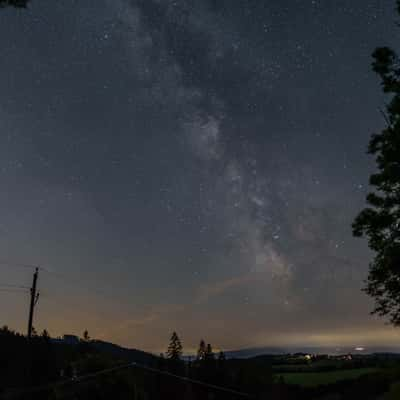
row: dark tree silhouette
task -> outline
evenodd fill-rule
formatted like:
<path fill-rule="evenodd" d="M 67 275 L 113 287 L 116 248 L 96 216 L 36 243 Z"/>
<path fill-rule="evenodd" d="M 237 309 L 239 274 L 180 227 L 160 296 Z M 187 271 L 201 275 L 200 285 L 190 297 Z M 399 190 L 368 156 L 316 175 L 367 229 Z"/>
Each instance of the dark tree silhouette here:
<path fill-rule="evenodd" d="M 38 335 L 38 334 L 34 326 L 32 326 L 32 337 L 37 337 Z"/>
<path fill-rule="evenodd" d="M 206 351 L 206 345 L 204 340 L 201 340 L 199 346 L 197 353 L 197 360 L 200 361 L 204 360 L 205 359 Z"/>
<path fill-rule="evenodd" d="M 358 215 L 353 224 L 353 234 L 358 237 L 364 236 L 368 237 L 368 245 L 376 253 L 370 267 L 367 284 L 364 290 L 375 299 L 376 306 L 373 312 L 381 316 L 387 316 L 394 325 L 400 325 L 400 59 L 394 51 L 386 46 L 375 50 L 373 54 L 373 70 L 381 77 L 383 90 L 391 98 L 384 113 L 387 127 L 381 133 L 373 135 L 369 144 L 368 152 L 376 157 L 376 161 L 378 172 L 370 176 L 370 185 L 374 186 L 374 191 L 367 196 L 368 206 Z M 400 0 L 397 0 L 397 10 L 400 14 Z"/>
<path fill-rule="evenodd" d="M 50 337 L 49 333 L 45 328 L 42 332 L 41 337 L 46 341 L 50 341 Z"/>
<path fill-rule="evenodd" d="M 85 330 L 83 334 L 83 341 L 88 342 L 92 339 L 90 337 L 88 331 L 89 330 Z"/>
<path fill-rule="evenodd" d="M 18 8 L 26 8 L 29 1 L 30 0 L 0 0 L 0 8 L 11 6 Z"/>
<path fill-rule="evenodd" d="M 207 344 L 205 355 L 205 359 L 208 361 L 214 360 L 215 358 L 215 357 L 211 344 Z"/>
<path fill-rule="evenodd" d="M 173 332 L 170 341 L 167 351 L 167 355 L 168 359 L 173 360 L 180 360 L 182 355 L 183 348 L 180 340 L 176 332 Z"/>

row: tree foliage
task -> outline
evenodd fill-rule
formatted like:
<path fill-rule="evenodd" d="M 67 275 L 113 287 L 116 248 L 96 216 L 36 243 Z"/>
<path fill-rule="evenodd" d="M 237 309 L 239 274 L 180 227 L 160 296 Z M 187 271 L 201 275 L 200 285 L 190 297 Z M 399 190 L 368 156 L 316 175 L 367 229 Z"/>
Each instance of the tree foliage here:
<path fill-rule="evenodd" d="M 211 344 L 207 344 L 205 357 L 207 361 L 208 360 L 213 360 L 215 359 L 215 355 L 212 348 Z"/>
<path fill-rule="evenodd" d="M 353 223 L 353 234 L 358 237 L 364 236 L 368 238 L 368 245 L 374 251 L 375 255 L 370 267 L 365 291 L 375 299 L 376 305 L 374 312 L 382 316 L 387 316 L 394 325 L 400 325 L 400 60 L 395 51 L 387 47 L 382 47 L 375 50 L 373 54 L 373 69 L 381 78 L 383 91 L 389 96 L 389 102 L 384 113 L 386 126 L 381 133 L 372 135 L 369 145 L 368 152 L 376 157 L 377 172 L 370 176 L 370 184 L 374 189 L 367 197 L 368 207 L 361 211 Z M 400 14 L 400 0 L 396 4 Z"/>
<path fill-rule="evenodd" d="M 180 360 L 182 356 L 182 353 L 183 349 L 182 344 L 176 332 L 173 332 L 170 341 L 167 351 L 167 357 L 171 360 Z"/>
<path fill-rule="evenodd" d="M 89 335 L 88 330 L 85 330 L 83 334 L 83 341 L 88 342 L 90 342 L 91 339 Z"/>
<path fill-rule="evenodd" d="M 0 0 L 0 8 L 11 6 L 18 8 L 26 8 L 29 1 L 30 0 Z"/>

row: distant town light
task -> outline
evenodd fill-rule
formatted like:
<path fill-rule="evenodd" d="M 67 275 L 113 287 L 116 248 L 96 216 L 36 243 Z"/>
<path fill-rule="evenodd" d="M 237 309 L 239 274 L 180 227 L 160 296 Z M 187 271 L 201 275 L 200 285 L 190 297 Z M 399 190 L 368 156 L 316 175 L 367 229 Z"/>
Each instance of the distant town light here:
<path fill-rule="evenodd" d="M 356 346 L 355 351 L 363 351 L 366 349 L 363 347 L 357 347 Z"/>

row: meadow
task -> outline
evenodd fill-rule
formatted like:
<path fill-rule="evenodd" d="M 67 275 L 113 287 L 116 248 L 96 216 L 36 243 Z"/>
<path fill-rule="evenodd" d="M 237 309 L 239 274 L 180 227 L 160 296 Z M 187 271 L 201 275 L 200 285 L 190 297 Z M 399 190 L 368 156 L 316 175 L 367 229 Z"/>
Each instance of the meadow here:
<path fill-rule="evenodd" d="M 357 368 L 353 369 L 347 369 L 330 371 L 318 372 L 295 372 L 281 373 L 276 375 L 283 378 L 284 383 L 289 384 L 294 384 L 303 386 L 308 387 L 315 387 L 315 386 L 331 384 L 341 381 L 348 380 L 353 380 L 359 378 L 360 376 L 375 373 L 380 370 L 377 368 Z"/>

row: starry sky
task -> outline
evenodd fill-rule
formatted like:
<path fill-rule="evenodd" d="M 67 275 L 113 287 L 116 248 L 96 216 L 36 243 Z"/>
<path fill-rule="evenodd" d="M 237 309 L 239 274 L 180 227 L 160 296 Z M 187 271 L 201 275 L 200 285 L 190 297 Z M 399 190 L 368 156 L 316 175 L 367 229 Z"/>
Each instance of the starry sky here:
<path fill-rule="evenodd" d="M 372 50 L 379 45 L 397 45 L 399 38 L 393 1 L 367 0 L 97 0 L 32 0 L 27 10 L 5 9 L 0 10 L 0 179 L 0 284 L 30 285 L 33 270 L 23 265 L 42 265 L 39 278 L 40 295 L 35 322 L 36 330 L 48 329 L 51 334 L 82 333 L 86 328 L 93 337 L 156 352 L 165 349 L 171 330 L 177 330 L 187 350 L 195 347 L 201 337 L 223 349 L 270 345 L 361 345 L 398 343 L 399 333 L 368 313 L 373 304 L 361 290 L 372 255 L 363 240 L 351 238 L 351 222 L 363 205 L 374 162 L 365 152 L 370 135 L 384 127 L 379 109 L 384 103 L 378 79 L 370 69 Z M 0 323 L 25 331 L 29 295 L 22 289 L 0 292 Z"/>

